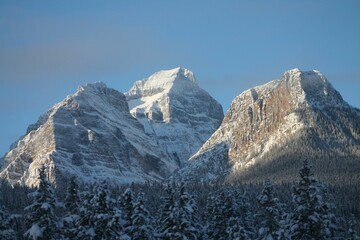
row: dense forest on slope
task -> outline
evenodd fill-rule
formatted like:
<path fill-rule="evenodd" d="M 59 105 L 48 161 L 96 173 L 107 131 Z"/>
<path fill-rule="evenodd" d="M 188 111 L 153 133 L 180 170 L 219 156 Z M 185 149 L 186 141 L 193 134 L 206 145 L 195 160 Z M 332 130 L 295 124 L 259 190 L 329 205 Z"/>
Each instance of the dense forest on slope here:
<path fill-rule="evenodd" d="M 342 188 L 325 186 L 313 176 L 312 166 L 305 160 L 299 172 L 298 180 L 292 184 L 273 184 L 270 179 L 262 185 L 221 183 L 192 183 L 172 182 L 165 184 L 153 184 L 121 186 L 114 186 L 106 182 L 88 186 L 78 186 L 75 177 L 68 183 L 66 189 L 54 189 L 46 177 L 46 167 L 41 168 L 39 177 L 41 183 L 36 190 L 18 186 L 11 187 L 3 183 L 1 187 L 1 220 L 0 233 L 1 239 L 271 239 L 328 239 L 357 239 L 356 231 L 360 229 L 355 221 L 360 219 L 360 208 L 356 188 Z"/>

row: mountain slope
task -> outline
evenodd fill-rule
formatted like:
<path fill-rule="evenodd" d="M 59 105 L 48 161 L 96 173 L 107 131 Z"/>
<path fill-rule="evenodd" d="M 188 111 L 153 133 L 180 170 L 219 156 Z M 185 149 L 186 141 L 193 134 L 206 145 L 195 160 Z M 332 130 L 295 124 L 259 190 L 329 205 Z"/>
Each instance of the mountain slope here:
<path fill-rule="evenodd" d="M 143 125 L 147 134 L 157 139 L 161 148 L 173 161 L 177 161 L 180 166 L 185 164 L 189 157 L 194 154 L 220 125 L 223 118 L 223 111 L 221 105 L 197 85 L 194 75 L 191 71 L 183 68 L 175 68 L 175 69 L 157 72 L 148 78 L 141 81 L 137 81 L 131 89 L 125 94 L 129 103 L 130 111 L 134 117 L 138 119 Z"/>
<path fill-rule="evenodd" d="M 284 73 L 280 80 L 273 81 L 246 91 L 234 99 L 227 113 L 221 126 L 191 159 L 192 163 L 187 167 L 179 171 L 180 176 L 187 179 L 210 179 L 225 178 L 230 181 L 239 180 L 252 183 L 261 181 L 271 178 L 279 182 L 287 182 L 293 180 L 300 162 L 305 157 L 312 159 L 318 175 L 326 181 L 335 183 L 344 182 L 360 181 L 358 174 L 360 170 L 360 111 L 348 105 L 320 72 L 316 71 L 303 72 L 298 69 L 294 69 Z"/>
<path fill-rule="evenodd" d="M 37 185 L 38 168 L 45 163 L 47 169 L 47 173 L 51 181 L 58 185 L 64 182 L 72 175 L 76 175 L 81 182 L 91 182 L 108 179 L 115 183 L 125 183 L 163 180 L 181 166 L 210 136 L 220 124 L 223 117 L 222 108 L 210 95 L 197 86 L 193 73 L 185 69 L 177 68 L 172 70 L 157 72 L 146 80 L 136 82 L 133 88 L 125 95 L 115 90 L 108 88 L 102 83 L 89 84 L 79 87 L 78 91 L 52 107 L 49 111 L 39 118 L 38 122 L 29 127 L 24 137 L 12 145 L 11 149 L 1 160 L 2 164 L 0 178 L 7 180 L 12 184 Z"/>
<path fill-rule="evenodd" d="M 37 185 L 38 170 L 41 164 L 47 164 L 49 178 L 54 182 L 58 182 L 67 177 L 74 175 L 78 176 L 80 181 L 92 181 L 109 178 L 117 182 L 142 182 L 148 180 L 159 180 L 167 176 L 176 168 L 176 164 L 169 162 L 166 156 L 158 147 L 155 140 L 145 134 L 143 127 L 139 122 L 130 115 L 128 106 L 124 95 L 116 90 L 110 89 L 100 82 L 79 87 L 78 91 L 53 107 L 39 119 L 37 123 L 29 127 L 25 137 L 20 140 L 4 158 L 4 165 L 0 174 L 1 178 L 6 179 L 12 184 Z"/>

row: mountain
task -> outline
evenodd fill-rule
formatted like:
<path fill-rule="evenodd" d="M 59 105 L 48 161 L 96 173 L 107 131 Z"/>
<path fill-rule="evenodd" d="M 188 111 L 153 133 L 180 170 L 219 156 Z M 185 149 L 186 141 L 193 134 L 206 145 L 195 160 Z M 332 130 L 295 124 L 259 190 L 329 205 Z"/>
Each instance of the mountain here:
<path fill-rule="evenodd" d="M 38 169 L 42 164 L 46 164 L 50 179 L 54 182 L 59 182 L 64 177 L 75 175 L 84 181 L 109 178 L 121 182 L 156 180 L 161 179 L 171 173 L 176 167 L 167 160 L 165 155 L 158 148 L 155 140 L 146 135 L 141 124 L 130 115 L 128 106 L 124 95 L 118 91 L 108 88 L 102 82 L 79 87 L 78 91 L 52 107 L 48 112 L 41 116 L 36 124 L 29 126 L 26 134 L 13 148 L 4 158 L 4 166 L 0 174 L 1 178 L 6 179 L 12 184 L 18 183 L 31 186 L 37 183 Z"/>
<path fill-rule="evenodd" d="M 281 79 L 247 90 L 234 99 L 221 125 L 216 131 L 205 143 L 196 154 L 191 157 L 189 165 L 179 171 L 177 175 L 188 180 L 199 180 L 222 179 L 226 181 L 240 181 L 250 183 L 257 183 L 270 178 L 277 182 L 290 182 L 294 180 L 298 169 L 303 159 L 308 158 L 313 162 L 316 173 L 322 179 L 328 182 L 338 184 L 353 184 L 360 183 L 360 119 L 360 111 L 348 105 L 322 74 L 317 71 L 302 71 L 298 69 L 286 71 Z"/>
<path fill-rule="evenodd" d="M 146 134 L 156 138 L 161 148 L 167 155 L 171 159 L 177 162 L 181 166 L 185 164 L 191 155 L 193 155 L 220 125 L 224 117 L 221 105 L 206 92 L 197 85 L 194 75 L 191 71 L 183 68 L 177 68 L 170 70 L 157 72 L 148 78 L 141 81 L 137 81 L 129 91 L 125 94 L 129 104 L 131 114 L 143 124 Z"/>
<path fill-rule="evenodd" d="M 108 87 L 102 83 L 97 83 L 80 86 L 75 94 L 69 96 L 42 115 L 36 123 L 29 126 L 25 136 L 11 146 L 11 150 L 1 159 L 2 164 L 0 178 L 4 179 L 13 184 L 21 184 L 29 186 L 37 185 L 38 170 L 41 165 L 45 164 L 49 178 L 53 183 L 60 185 L 73 175 L 77 176 L 80 182 L 92 182 L 107 179 L 114 183 L 125 183 L 163 180 L 180 166 L 179 159 L 185 159 L 196 151 L 220 125 L 223 115 L 221 106 L 204 91 L 197 86 L 194 76 L 189 70 L 178 68 L 173 70 L 160 72 L 143 81 L 136 82 L 134 86 L 126 95 Z M 194 141 L 194 146 L 190 145 L 189 141 Z M 134 107 L 143 101 L 143 105 Z M 128 103 L 132 106 L 130 111 Z"/>

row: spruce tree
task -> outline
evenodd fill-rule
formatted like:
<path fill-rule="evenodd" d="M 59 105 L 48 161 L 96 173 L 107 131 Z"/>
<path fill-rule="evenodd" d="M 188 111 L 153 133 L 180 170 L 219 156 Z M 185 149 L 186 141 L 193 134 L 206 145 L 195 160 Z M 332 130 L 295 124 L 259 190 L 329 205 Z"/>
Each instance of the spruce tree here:
<path fill-rule="evenodd" d="M 79 216 L 76 220 L 75 225 L 75 230 L 76 238 L 74 239 L 91 239 L 94 237 L 95 233 L 93 226 L 94 225 L 92 216 L 94 211 L 93 206 L 91 201 L 93 197 L 93 193 L 90 191 L 90 187 L 86 186 L 80 197 L 82 203 L 79 210 Z"/>
<path fill-rule="evenodd" d="M 15 240 L 16 238 L 16 234 L 12 226 L 12 223 L 13 217 L 7 210 L 0 201 L 0 239 L 7 240 Z"/>
<path fill-rule="evenodd" d="M 124 226 L 124 230 L 127 235 L 131 238 L 133 238 L 134 234 L 134 227 L 132 221 L 132 217 L 134 213 L 134 198 L 132 190 L 129 188 L 127 188 L 123 194 L 121 200 L 121 204 L 120 202 L 122 212 L 123 214 Z"/>
<path fill-rule="evenodd" d="M 47 240 L 52 239 L 61 239 L 58 220 L 55 214 L 55 210 L 57 206 L 57 201 L 54 194 L 54 189 L 51 184 L 46 177 L 44 164 L 39 170 L 39 184 L 38 189 L 28 195 L 33 199 L 31 206 L 30 205 L 25 208 L 26 214 L 26 218 L 28 221 L 28 229 L 24 235 L 27 239 Z"/>
<path fill-rule="evenodd" d="M 231 198 L 222 191 L 221 193 L 209 197 L 207 201 L 207 213 L 206 220 L 207 218 L 206 231 L 206 239 L 214 239 L 223 240 L 228 239 L 229 232 L 228 223 L 229 220 L 233 221 L 232 202 Z M 232 229 L 231 232 L 232 235 Z"/>
<path fill-rule="evenodd" d="M 293 188 L 293 202 L 295 206 L 291 220 L 290 233 L 291 239 L 307 239 L 309 240 L 328 239 L 333 237 L 335 233 L 335 227 L 333 222 L 334 216 L 332 212 L 332 208 L 329 202 L 324 201 L 323 194 L 324 186 L 316 180 L 311 170 L 311 167 L 307 159 L 305 160 L 302 167 L 299 172 L 300 176 L 300 179 Z M 329 219 L 332 219 L 331 224 L 329 224 Z"/>
<path fill-rule="evenodd" d="M 230 236 L 234 239 L 255 239 L 254 222 L 254 217 L 252 212 L 250 208 L 249 198 L 248 198 L 246 193 L 241 193 L 237 190 L 232 190 L 234 191 L 229 191 L 228 195 L 232 197 L 232 217 L 228 223 L 228 231 L 231 235 Z"/>
<path fill-rule="evenodd" d="M 278 198 L 274 197 L 274 188 L 271 180 L 267 180 L 264 185 L 262 192 L 257 196 L 257 200 L 263 212 L 262 216 L 263 220 L 261 222 L 261 227 L 258 232 L 259 233 L 258 240 L 277 239 L 283 239 L 285 238 L 284 234 L 284 230 L 282 222 L 282 218 L 283 214 L 281 205 Z"/>
<path fill-rule="evenodd" d="M 160 208 L 160 214 L 159 218 L 158 227 L 159 238 L 163 240 L 173 240 L 182 239 L 180 234 L 179 225 L 179 214 L 178 207 L 174 199 L 174 191 L 172 187 L 169 184 L 165 186 L 165 195 L 163 198 L 163 203 Z"/>
<path fill-rule="evenodd" d="M 68 212 L 72 215 L 78 215 L 79 211 L 80 204 L 80 200 L 78 191 L 78 187 L 76 179 L 76 177 L 74 176 L 70 178 L 69 185 L 67 189 L 67 193 L 65 201 L 65 206 Z"/>
<path fill-rule="evenodd" d="M 347 237 L 346 239 L 349 240 L 359 240 L 360 238 L 357 233 L 356 229 L 356 225 L 357 223 L 355 219 L 354 215 L 350 215 L 352 216 L 350 217 L 348 222 Z"/>
<path fill-rule="evenodd" d="M 111 223 L 120 221 L 114 220 L 114 213 L 112 201 L 110 197 L 110 192 L 108 191 L 106 182 L 101 182 L 96 188 L 95 194 L 91 202 L 93 208 L 92 217 L 91 215 L 94 231 L 94 239 L 115 239 L 119 238 L 122 234 L 121 230 L 121 226 L 113 224 Z"/>
<path fill-rule="evenodd" d="M 75 177 L 72 177 L 69 182 L 69 185 L 67 189 L 67 193 L 65 201 L 66 213 L 63 219 L 63 227 L 65 236 L 69 239 L 74 239 L 77 235 L 76 231 L 76 227 L 75 226 L 77 220 L 78 222 L 80 207 L 80 201 L 76 179 Z"/>
<path fill-rule="evenodd" d="M 189 194 L 186 190 L 185 188 L 185 184 L 181 181 L 179 188 L 179 205 L 178 203 L 179 212 L 180 230 L 182 235 L 187 239 L 199 239 L 201 235 L 202 230 L 202 226 L 198 217 L 198 211 L 194 197 Z"/>
<path fill-rule="evenodd" d="M 147 239 L 148 240 L 154 240 L 156 234 L 154 228 L 150 225 L 153 220 L 150 216 L 150 215 L 144 204 L 144 195 L 143 193 L 139 193 L 137 198 L 134 204 L 133 214 L 131 218 L 132 222 L 133 230 L 132 239 L 137 240 Z"/>

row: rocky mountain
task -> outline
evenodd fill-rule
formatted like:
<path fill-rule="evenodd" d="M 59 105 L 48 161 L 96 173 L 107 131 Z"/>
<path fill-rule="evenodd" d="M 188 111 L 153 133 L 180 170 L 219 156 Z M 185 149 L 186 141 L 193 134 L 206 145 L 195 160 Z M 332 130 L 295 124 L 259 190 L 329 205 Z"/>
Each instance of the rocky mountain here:
<path fill-rule="evenodd" d="M 194 76 L 189 70 L 178 68 L 173 70 L 160 72 L 143 81 L 136 82 L 133 88 L 125 95 L 113 89 L 108 88 L 102 83 L 89 84 L 79 87 L 78 91 L 52 107 L 49 111 L 40 117 L 38 122 L 28 127 L 26 134 L 19 141 L 12 145 L 11 150 L 3 157 L 0 178 L 7 180 L 12 184 L 21 184 L 32 186 L 37 184 L 38 169 L 45 163 L 50 180 L 56 184 L 66 181 L 70 176 L 75 175 L 81 182 L 90 182 L 108 179 L 115 183 L 125 183 L 163 180 L 180 166 L 179 159 L 185 159 L 196 151 L 216 129 L 220 124 L 223 116 L 221 106 L 204 91 L 197 86 Z M 190 145 L 188 140 L 193 141 L 195 146 Z M 128 103 L 132 105 L 130 111 Z"/>
<path fill-rule="evenodd" d="M 317 71 L 301 71 L 297 68 L 284 73 L 280 80 L 272 81 L 264 85 L 247 90 L 235 98 L 225 116 L 224 120 L 219 128 L 191 159 L 191 164 L 178 172 L 178 176 L 190 180 L 205 180 L 222 178 L 227 181 L 240 181 L 252 183 L 256 183 L 270 178 L 278 182 L 292 182 L 299 166 L 304 158 L 309 158 L 313 163 L 317 174 L 321 179 L 332 183 L 351 184 L 360 183 L 360 111 L 348 105 L 322 74 Z"/>
<path fill-rule="evenodd" d="M 116 90 L 110 89 L 100 82 L 79 87 L 78 91 L 61 102 L 53 106 L 48 112 L 41 116 L 36 124 L 29 126 L 26 134 L 4 158 L 4 166 L 0 174 L 0 178 L 7 179 L 11 184 L 18 183 L 30 186 L 36 184 L 39 167 L 43 164 L 47 166 L 50 179 L 54 182 L 61 181 L 61 178 L 75 175 L 85 181 L 110 178 L 120 182 L 126 182 L 162 179 L 173 171 L 177 167 L 168 161 L 153 139 L 146 135 L 141 124 L 130 115 L 128 106 L 124 95 Z"/>
<path fill-rule="evenodd" d="M 129 91 L 125 94 L 129 104 L 131 114 L 143 124 L 146 133 L 156 139 L 161 148 L 167 155 L 171 159 L 182 165 L 186 164 L 187 160 L 195 153 L 220 125 L 224 117 L 221 105 L 206 92 L 197 85 L 194 75 L 191 71 L 183 68 L 176 68 L 171 70 L 157 72 L 148 78 L 141 81 L 137 81 Z"/>

